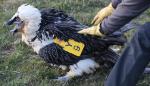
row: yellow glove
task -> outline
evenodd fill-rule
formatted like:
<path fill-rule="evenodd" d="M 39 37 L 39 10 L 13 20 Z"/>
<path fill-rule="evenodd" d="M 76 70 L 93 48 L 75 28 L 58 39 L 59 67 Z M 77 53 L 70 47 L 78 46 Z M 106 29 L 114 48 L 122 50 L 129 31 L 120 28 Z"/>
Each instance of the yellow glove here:
<path fill-rule="evenodd" d="M 112 4 L 111 2 L 108 6 L 102 9 L 98 12 L 94 18 L 91 23 L 95 25 L 96 25 L 102 22 L 102 20 L 112 14 L 112 13 L 114 9 L 112 6 Z"/>
<path fill-rule="evenodd" d="M 101 24 L 98 24 L 98 25 L 87 28 L 82 30 L 77 33 L 81 34 L 85 34 L 85 35 L 89 34 L 90 35 L 103 36 L 103 34 L 98 30 L 100 30 L 100 26 L 99 25 Z"/>

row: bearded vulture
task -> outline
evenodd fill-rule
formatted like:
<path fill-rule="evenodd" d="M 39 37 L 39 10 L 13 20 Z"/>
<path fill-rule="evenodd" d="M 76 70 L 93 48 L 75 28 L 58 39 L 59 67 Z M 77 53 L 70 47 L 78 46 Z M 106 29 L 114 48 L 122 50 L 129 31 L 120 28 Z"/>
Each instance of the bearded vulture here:
<path fill-rule="evenodd" d="M 33 6 L 26 4 L 22 4 L 18 9 L 16 13 L 14 14 L 12 18 L 7 21 L 7 25 L 9 25 L 16 24 L 15 28 L 11 31 L 14 33 L 20 32 L 22 37 L 22 41 L 26 43 L 27 45 L 32 47 L 37 54 L 47 63 L 49 64 L 53 64 L 64 68 L 68 68 L 70 70 L 64 76 L 60 77 L 58 77 L 58 80 L 68 80 L 72 78 L 72 77 L 79 76 L 83 75 L 83 73 L 90 74 L 88 73 L 93 73 L 95 70 L 101 66 L 107 67 L 111 68 L 119 57 L 120 56 L 108 47 L 111 45 L 120 45 L 124 43 L 124 40 L 120 35 L 114 34 L 104 37 L 99 37 L 87 35 L 78 34 L 77 32 L 83 29 L 88 27 L 78 22 L 73 18 L 69 16 L 65 13 L 61 11 L 54 9 L 44 9 L 40 10 L 36 8 Z"/>

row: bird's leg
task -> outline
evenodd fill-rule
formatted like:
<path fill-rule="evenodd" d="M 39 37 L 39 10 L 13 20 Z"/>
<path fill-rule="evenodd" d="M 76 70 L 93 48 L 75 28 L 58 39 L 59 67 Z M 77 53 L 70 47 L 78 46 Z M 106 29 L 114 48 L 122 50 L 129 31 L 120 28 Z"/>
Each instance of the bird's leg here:
<path fill-rule="evenodd" d="M 81 60 L 77 63 L 73 65 L 72 65 L 69 67 L 70 71 L 68 72 L 67 73 L 65 76 L 60 77 L 59 76 L 57 80 L 60 81 L 67 81 L 73 78 L 78 76 L 82 76 L 84 72 L 85 73 L 88 74 L 93 73 L 96 69 L 97 68 L 99 67 L 99 63 L 98 65 L 94 60 L 90 59 L 84 59 L 86 60 Z"/>
<path fill-rule="evenodd" d="M 60 65 L 59 68 L 63 70 L 66 70 L 67 68 L 68 67 L 64 65 Z"/>
<path fill-rule="evenodd" d="M 77 69 L 76 71 L 71 69 L 69 70 L 71 71 L 67 72 L 67 74 L 61 77 L 57 77 L 59 78 L 56 80 L 61 81 L 67 81 L 73 78 L 73 77 L 80 76 L 83 74 L 81 73 L 77 73 Z"/>

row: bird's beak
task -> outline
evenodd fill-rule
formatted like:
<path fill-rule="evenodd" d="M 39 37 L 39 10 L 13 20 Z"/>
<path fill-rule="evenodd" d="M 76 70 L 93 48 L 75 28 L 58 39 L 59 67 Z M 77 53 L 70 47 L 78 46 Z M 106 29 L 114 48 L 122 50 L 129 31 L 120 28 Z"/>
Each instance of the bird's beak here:
<path fill-rule="evenodd" d="M 9 25 L 15 24 L 14 23 L 16 20 L 16 18 L 12 18 L 10 19 L 4 24 L 8 26 Z"/>
<path fill-rule="evenodd" d="M 3 25 L 8 26 L 15 24 L 15 25 L 14 29 L 10 30 L 10 31 L 13 35 L 17 33 L 19 30 L 20 29 L 22 28 L 23 24 L 23 23 L 20 19 L 19 17 L 13 17 L 7 21 L 7 22 Z"/>
<path fill-rule="evenodd" d="M 10 30 L 10 34 L 11 32 L 14 36 L 18 31 L 18 26 L 15 26 L 14 29 Z"/>

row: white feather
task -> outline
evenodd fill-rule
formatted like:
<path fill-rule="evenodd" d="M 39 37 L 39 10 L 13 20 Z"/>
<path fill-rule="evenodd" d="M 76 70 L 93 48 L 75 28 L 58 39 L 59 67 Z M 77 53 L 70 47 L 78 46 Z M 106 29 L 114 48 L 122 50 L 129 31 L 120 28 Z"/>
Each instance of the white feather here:
<path fill-rule="evenodd" d="M 86 74 L 92 73 L 97 69 L 95 68 L 99 68 L 99 64 L 94 61 L 95 60 L 89 59 L 84 59 L 86 60 L 81 60 L 76 64 L 72 65 L 69 67 L 70 71 L 66 73 L 68 74 L 64 75 L 66 76 L 58 77 L 58 79 L 56 80 L 62 81 L 66 80 L 65 81 L 69 80 L 74 77 L 77 76 L 82 76 L 84 72 L 85 73 L 88 73 Z"/>
<path fill-rule="evenodd" d="M 30 5 L 28 5 L 24 4 L 19 7 L 17 12 L 16 12 L 14 16 L 18 16 L 22 19 L 21 20 L 25 22 L 25 34 L 22 34 L 22 41 L 23 41 L 28 45 L 32 47 L 36 53 L 38 53 L 40 49 L 49 44 L 53 43 L 53 39 L 52 37 L 48 38 L 46 38 L 43 34 L 42 36 L 44 40 L 35 39 L 33 42 L 29 42 L 36 36 L 36 32 L 40 27 L 41 19 L 41 15 L 40 11 L 36 8 Z M 99 66 L 100 65 L 93 60 L 91 59 L 83 59 L 85 60 L 80 60 L 79 62 L 75 64 L 70 66 L 69 68 L 70 70 L 65 76 L 61 77 L 59 77 L 60 81 L 62 79 L 67 80 L 71 78 L 76 76 L 80 76 L 84 74 L 82 73 L 88 73 L 86 74 L 93 73 Z M 59 66 L 65 69 L 68 67 L 65 66 Z"/>
<path fill-rule="evenodd" d="M 31 42 L 32 39 L 36 36 L 36 32 L 40 27 L 41 19 L 41 15 L 40 11 L 36 8 L 30 5 L 24 4 L 20 6 L 17 11 L 13 17 L 17 16 L 25 23 L 24 32 L 26 33 L 22 34 L 22 41 L 23 41 L 28 45 L 32 47 L 37 54 L 41 48 L 49 44 L 53 43 L 52 37 L 46 38 L 43 34 L 42 37 L 44 40 L 41 40 L 41 41 L 37 39 L 35 41 Z"/>

